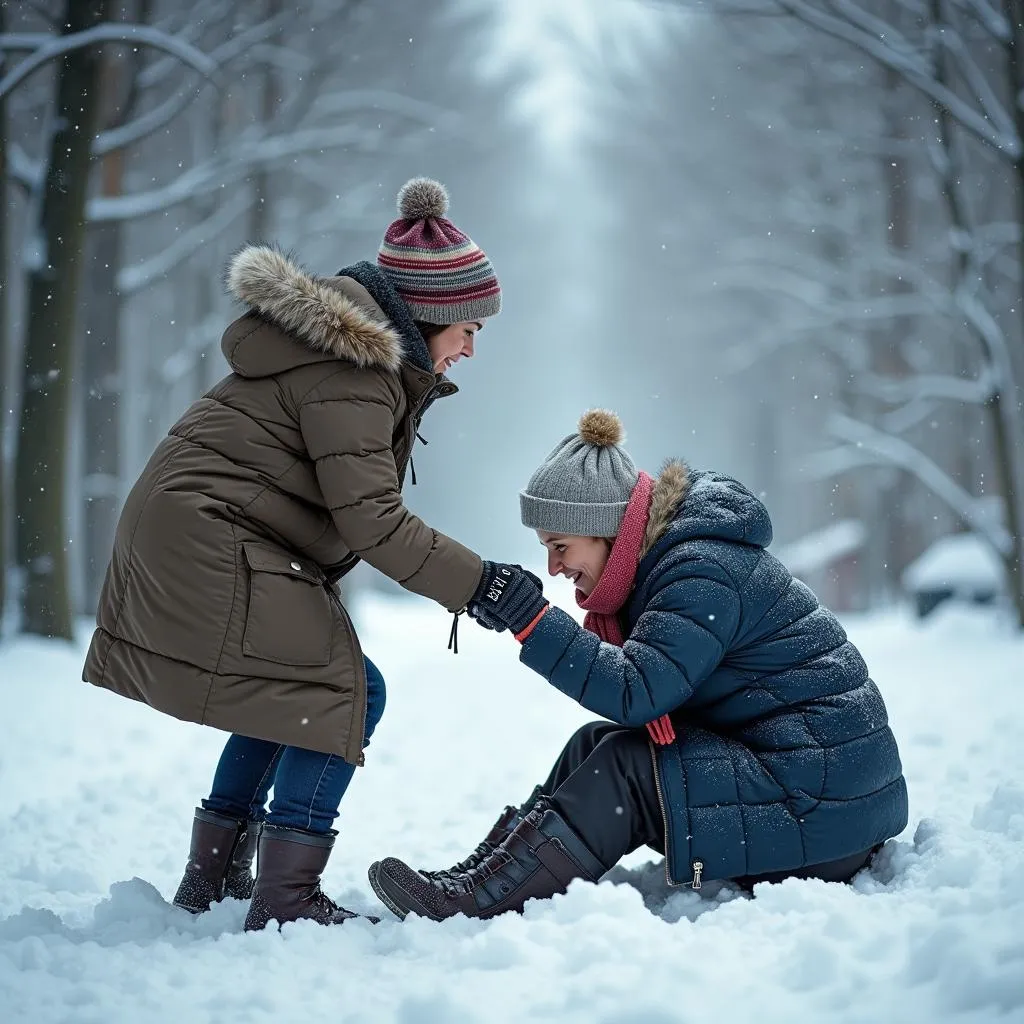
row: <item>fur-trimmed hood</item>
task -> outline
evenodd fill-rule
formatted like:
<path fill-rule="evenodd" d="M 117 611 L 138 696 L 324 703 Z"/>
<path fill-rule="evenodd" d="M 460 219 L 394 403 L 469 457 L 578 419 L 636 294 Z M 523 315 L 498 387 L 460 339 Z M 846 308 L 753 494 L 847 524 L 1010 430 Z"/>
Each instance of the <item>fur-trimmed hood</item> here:
<path fill-rule="evenodd" d="M 308 362 L 343 358 L 360 367 L 397 371 L 404 357 L 403 338 L 367 289 L 349 276 L 317 277 L 306 271 L 284 252 L 267 245 L 248 245 L 235 254 L 227 267 L 226 282 L 229 292 L 261 318 L 257 321 L 250 315 L 243 316 L 229 327 L 221 344 L 225 355 L 235 372 L 252 377 L 268 376 Z"/>
<path fill-rule="evenodd" d="M 689 539 L 702 538 L 727 540 L 766 548 L 772 542 L 772 526 L 767 510 L 760 500 L 743 485 L 731 477 L 709 471 L 693 472 L 682 460 L 672 459 L 665 463 L 654 484 L 647 530 L 641 554 L 641 559 L 661 544 L 675 544 Z"/>
<path fill-rule="evenodd" d="M 649 552 L 668 529 L 691 486 L 691 477 L 689 467 L 679 459 L 670 459 L 663 466 L 661 471 L 655 481 L 652 493 L 648 524 L 641 553 L 641 558 Z"/>

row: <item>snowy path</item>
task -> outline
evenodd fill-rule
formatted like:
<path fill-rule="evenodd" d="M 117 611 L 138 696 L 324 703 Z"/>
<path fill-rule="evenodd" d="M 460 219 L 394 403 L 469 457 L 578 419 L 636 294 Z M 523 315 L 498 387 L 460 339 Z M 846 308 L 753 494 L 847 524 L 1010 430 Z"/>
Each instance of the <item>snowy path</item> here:
<path fill-rule="evenodd" d="M 78 682 L 81 649 L 19 641 L 0 649 L 4 717 L 0 732 L 0 1020 L 7 1022 L 337 1022 L 573 1021 L 658 1024 L 671 1021 L 1024 1021 L 1024 646 L 986 614 L 942 612 L 924 629 L 895 615 L 848 624 L 889 704 L 910 785 L 911 825 L 874 872 L 849 888 L 802 881 L 761 889 L 753 900 L 727 890 L 667 891 L 661 869 L 639 852 L 612 876 L 619 885 L 575 886 L 567 896 L 491 922 L 396 920 L 326 929 L 305 923 L 262 934 L 242 934 L 243 906 L 233 900 L 196 920 L 166 905 L 183 866 L 192 807 L 205 792 L 223 735 L 179 723 Z M 505 802 L 522 800 L 584 713 L 516 663 L 514 643 L 463 624 L 458 658 L 444 650 L 449 619 L 426 603 L 377 601 L 363 608 L 365 647 L 389 680 L 388 710 L 343 808 L 337 849 L 326 877 L 327 891 L 355 909 L 378 909 L 364 877 L 368 862 L 386 853 L 436 868 L 469 853 Z"/>

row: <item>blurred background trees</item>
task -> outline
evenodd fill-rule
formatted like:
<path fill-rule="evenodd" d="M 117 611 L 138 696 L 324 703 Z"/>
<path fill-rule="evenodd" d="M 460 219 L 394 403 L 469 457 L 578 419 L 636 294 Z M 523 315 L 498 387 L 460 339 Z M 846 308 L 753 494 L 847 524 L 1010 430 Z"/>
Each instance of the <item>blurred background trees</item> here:
<path fill-rule="evenodd" d="M 636 460 L 652 471 L 671 454 L 736 475 L 764 497 L 776 526 L 776 548 L 829 604 L 862 610 L 901 598 L 906 570 L 951 534 L 971 538 L 996 558 L 997 580 L 1024 620 L 1021 576 L 1021 394 L 1024 159 L 1018 4 L 996 0 L 690 0 L 516 0 L 311 0 L 298 6 L 281 0 L 0 0 L 0 256 L 0 524 L 0 601 L 7 629 L 69 638 L 77 615 L 92 615 L 123 495 L 167 426 L 225 371 L 219 336 L 235 312 L 220 282 L 225 261 L 245 240 L 274 240 L 321 274 L 374 255 L 402 181 L 422 173 L 449 185 L 453 219 L 489 252 L 505 288 L 505 312 L 482 333 L 476 360 L 459 368 L 460 397 L 431 410 L 408 503 L 431 522 L 493 558 L 537 560 L 536 541 L 519 526 L 516 491 L 587 406 L 610 405 L 622 414 Z"/>

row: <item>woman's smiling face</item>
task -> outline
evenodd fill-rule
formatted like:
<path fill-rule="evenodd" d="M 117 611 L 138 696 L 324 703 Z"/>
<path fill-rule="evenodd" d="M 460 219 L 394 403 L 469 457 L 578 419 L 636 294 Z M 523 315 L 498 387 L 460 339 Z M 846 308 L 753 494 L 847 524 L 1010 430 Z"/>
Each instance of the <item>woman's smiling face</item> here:
<path fill-rule="evenodd" d="M 475 334 L 483 327 L 479 320 L 452 324 L 432 335 L 428 342 L 428 346 L 433 367 L 435 373 L 443 373 L 463 357 L 470 358 L 474 355 Z"/>
<path fill-rule="evenodd" d="M 561 575 L 570 580 L 585 597 L 593 592 L 605 568 L 613 543 L 612 539 L 558 534 L 537 530 L 540 542 L 548 551 L 548 571 L 551 576 Z"/>

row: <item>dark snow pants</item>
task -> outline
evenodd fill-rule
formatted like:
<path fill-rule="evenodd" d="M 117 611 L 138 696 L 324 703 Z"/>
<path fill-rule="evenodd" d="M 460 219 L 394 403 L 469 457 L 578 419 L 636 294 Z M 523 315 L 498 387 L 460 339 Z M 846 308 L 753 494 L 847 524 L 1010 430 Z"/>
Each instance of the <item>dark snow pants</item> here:
<path fill-rule="evenodd" d="M 584 725 L 571 738 L 556 761 L 542 791 L 600 861 L 610 868 L 628 853 L 646 844 L 664 854 L 664 824 L 657 790 L 651 749 L 646 730 L 625 727 L 601 720 Z M 817 878 L 827 881 L 847 882 L 870 861 L 875 848 L 835 861 L 777 873 L 733 879 L 736 884 L 748 889 L 758 882 L 778 882 L 788 877 Z"/>

